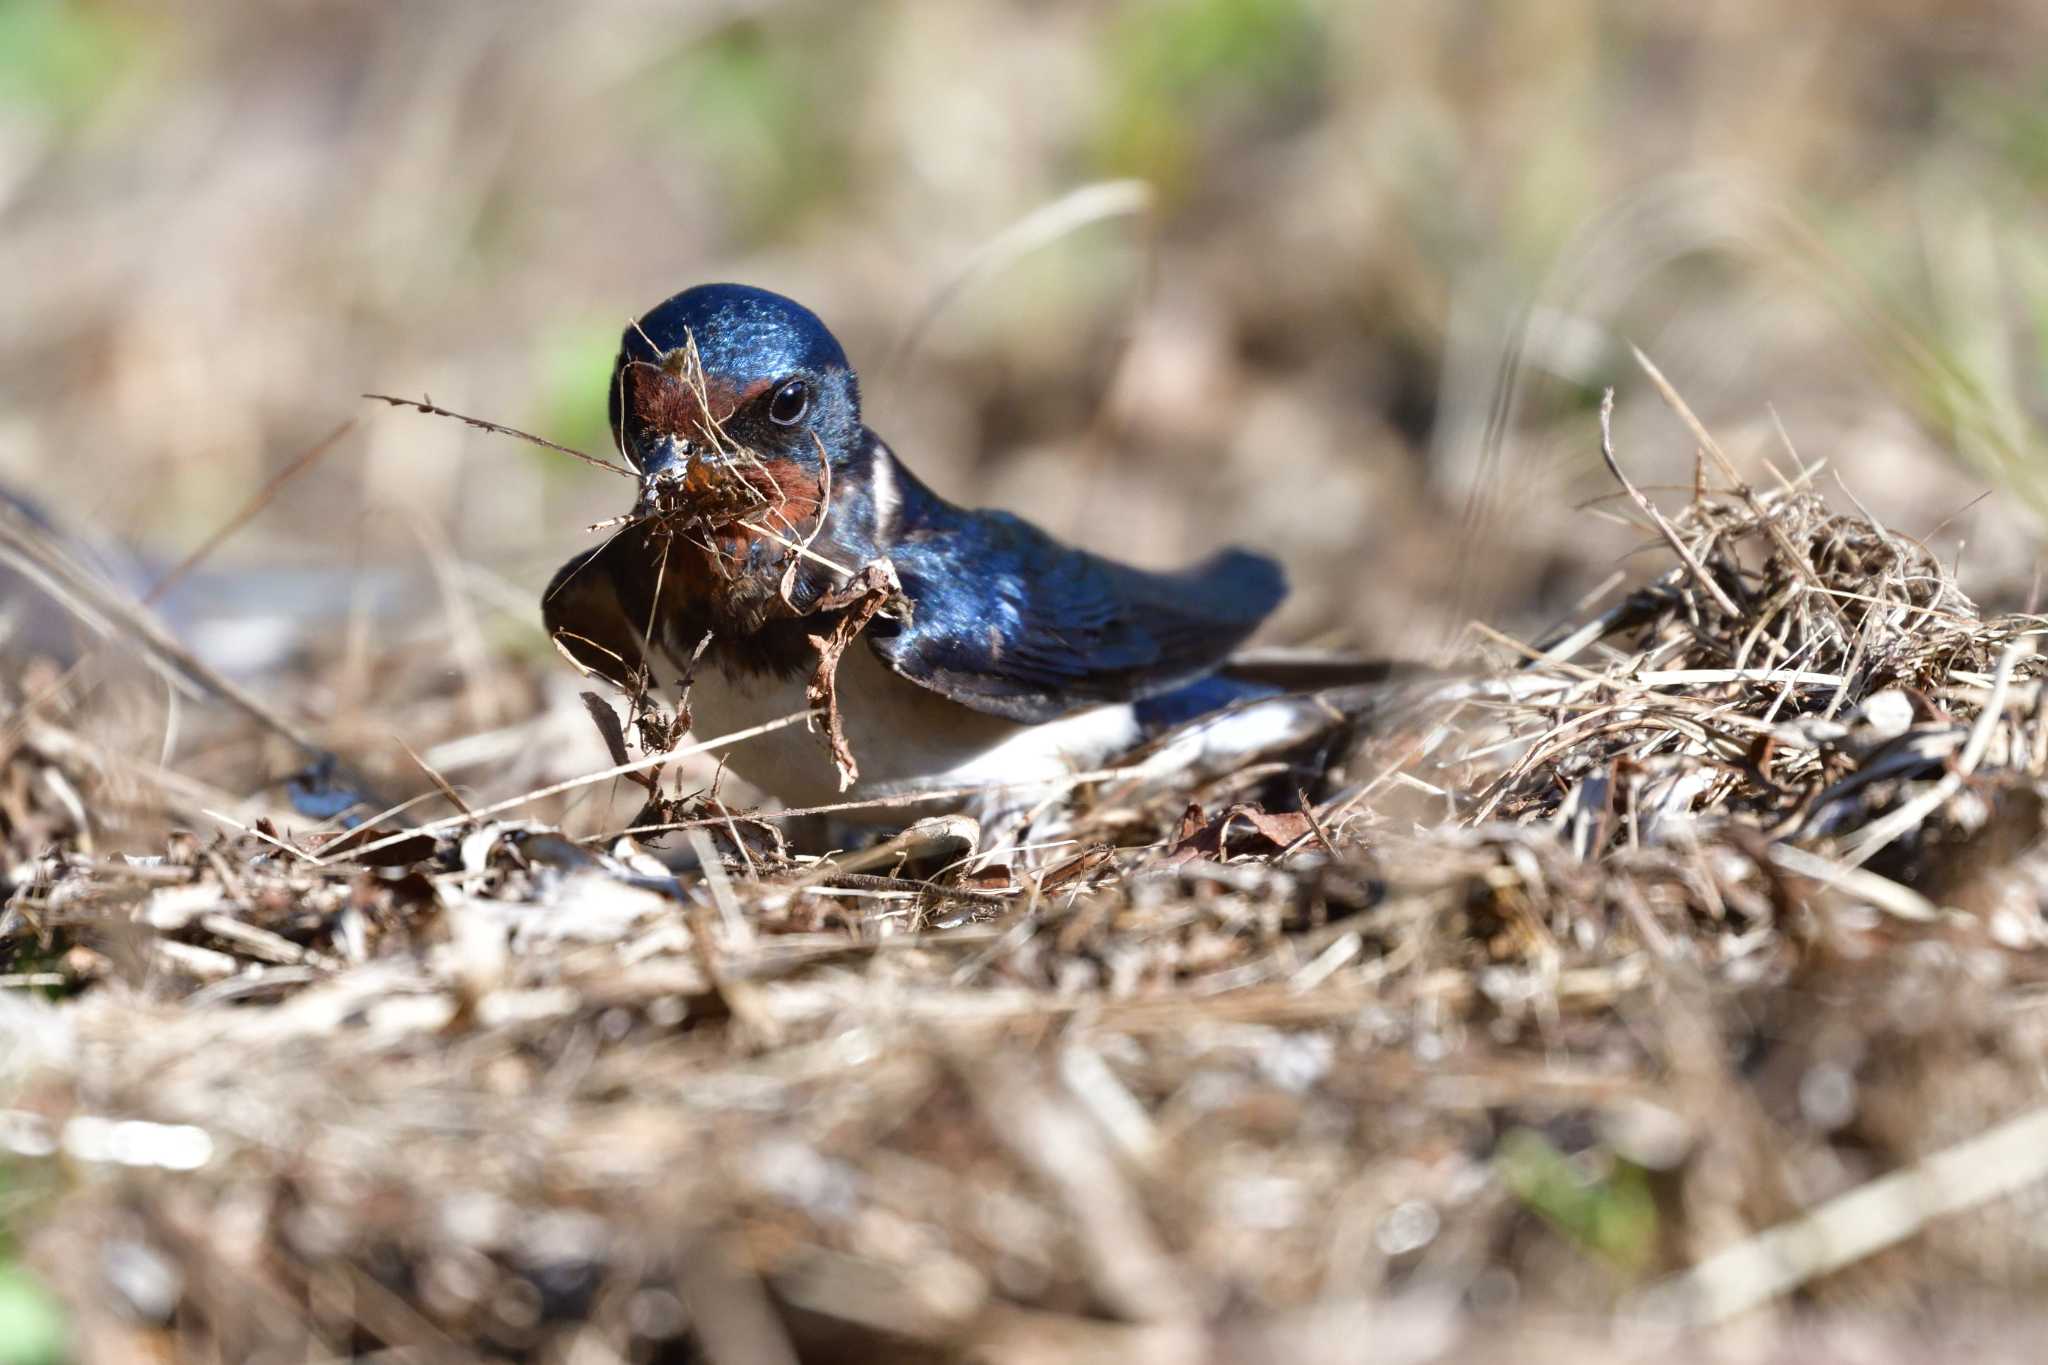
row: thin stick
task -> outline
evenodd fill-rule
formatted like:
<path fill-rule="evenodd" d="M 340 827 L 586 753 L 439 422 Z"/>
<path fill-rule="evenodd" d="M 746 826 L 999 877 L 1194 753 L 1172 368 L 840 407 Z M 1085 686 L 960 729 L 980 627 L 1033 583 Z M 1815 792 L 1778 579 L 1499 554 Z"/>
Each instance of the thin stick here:
<path fill-rule="evenodd" d="M 1012 782 L 964 786 L 796 808 L 746 812 L 746 819 L 762 821 L 893 807 L 976 796 L 981 794 L 1079 785 L 1084 783 L 1145 776 L 1145 769 L 1139 765 L 1079 772 L 1060 776 Z M 686 821 L 634 826 L 600 835 L 586 836 L 582 842 L 613 839 L 621 835 L 676 831 L 718 824 L 724 817 L 707 817 Z"/>
<path fill-rule="evenodd" d="M 143 654 L 184 680 L 189 687 L 228 703 L 312 757 L 326 753 L 290 724 L 178 645 L 144 610 L 272 502 L 281 489 L 333 449 L 353 425 L 353 421 L 343 423 L 262 486 L 224 525 L 158 580 L 138 603 L 130 603 L 95 579 L 54 546 L 38 543 L 14 524 L 20 520 L 10 509 L 0 523 L 0 546 L 12 541 L 26 563 L 21 566 L 59 581 L 60 589 L 52 595 L 82 620 L 81 604 L 101 614 L 109 633 L 121 626 L 137 637 Z M 93 661 L 106 641 L 102 641 L 80 656 L 65 672 L 22 704 L 0 734 L 0 748 L 18 741 L 28 717 L 62 695 Z"/>
<path fill-rule="evenodd" d="M 144 656 L 160 670 L 178 679 L 196 696 L 208 696 L 227 704 L 312 757 L 326 752 L 280 714 L 200 660 L 177 641 L 141 606 L 99 583 L 62 553 L 37 542 L 10 524 L 16 514 L 0 506 L 0 556 L 44 584 L 74 614 L 107 637 L 124 630 Z M 18 740 L 29 717 L 65 691 L 96 653 L 86 654 L 56 680 L 20 705 L 0 732 L 0 748 Z"/>
<path fill-rule="evenodd" d="M 300 849 L 290 843 L 241 822 L 221 812 L 208 808 L 202 808 L 202 813 L 221 823 L 276 847 L 314 866 L 322 866 L 324 861 L 317 856 Z"/>
<path fill-rule="evenodd" d="M 1031 212 L 974 250 L 937 289 L 909 326 L 887 361 L 888 370 L 900 372 L 910 361 L 934 319 L 973 281 L 1000 269 L 1082 227 L 1108 219 L 1149 214 L 1155 200 L 1151 186 L 1143 180 L 1115 180 L 1082 186 Z"/>
<path fill-rule="evenodd" d="M 463 815 L 446 817 L 349 850 L 349 856 L 355 857 L 422 834 L 432 834 L 477 819 L 501 813 L 535 801 L 691 756 L 730 744 L 735 744 L 812 718 L 816 712 L 801 711 L 778 719 L 670 751 L 647 755 L 629 762 L 530 791 L 471 811 Z"/>
<path fill-rule="evenodd" d="M 453 418 L 473 428 L 495 434 L 509 436 L 532 445 L 566 455 L 590 465 L 632 478 L 639 477 L 635 471 L 575 449 L 518 429 L 446 409 L 432 403 L 430 399 L 414 400 L 376 393 L 363 393 L 362 397 L 401 407 L 409 407 L 427 415 Z"/>
<path fill-rule="evenodd" d="M 394 735 L 394 739 L 412 762 L 432 781 L 443 797 L 463 815 L 473 817 L 474 813 L 445 777 L 400 736 Z"/>
<path fill-rule="evenodd" d="M 1631 352 L 1665 402 L 1687 427 L 1733 488 L 1746 504 L 1789 563 L 1810 586 L 1823 589 L 1825 585 L 1805 554 L 1794 545 L 1777 518 L 1771 517 L 1753 489 L 1740 475 L 1732 461 L 1672 384 L 1641 349 L 1631 346 Z M 1823 598 L 1823 602 L 1838 629 L 1846 629 L 1838 607 L 1831 599 Z"/>
<path fill-rule="evenodd" d="M 1600 445 L 1603 458 L 1610 472 L 1637 506 L 1651 521 L 1694 578 L 1713 600 L 1722 613 L 1732 618 L 1740 617 L 1740 609 L 1704 567 L 1679 535 L 1676 529 L 1648 497 L 1633 485 L 1619 464 L 1612 440 L 1611 423 L 1616 391 L 1610 386 L 1604 392 L 1599 413 Z"/>
<path fill-rule="evenodd" d="M 1829 1273 L 1903 1242 L 1938 1218 L 1957 1213 L 2027 1187 L 2048 1174 L 2048 1108 L 2037 1108 L 1930 1156 L 1905 1169 L 1871 1180 L 1796 1218 L 1728 1248 L 1648 1291 L 1633 1307 L 1638 1312 L 1703 1325 L 1727 1321 Z"/>
<path fill-rule="evenodd" d="M 342 422 L 329 434 L 273 475 L 224 523 L 174 566 L 159 577 L 140 600 L 144 606 L 154 605 L 172 587 L 265 509 L 285 486 L 308 469 L 340 442 L 356 426 L 356 419 L 351 418 Z"/>

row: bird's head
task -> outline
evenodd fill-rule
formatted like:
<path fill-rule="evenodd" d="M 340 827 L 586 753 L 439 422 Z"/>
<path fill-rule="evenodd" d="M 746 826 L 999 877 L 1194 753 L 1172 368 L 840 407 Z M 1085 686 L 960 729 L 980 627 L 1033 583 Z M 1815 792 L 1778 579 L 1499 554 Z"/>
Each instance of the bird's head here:
<path fill-rule="evenodd" d="M 731 283 L 693 287 L 663 302 L 625 330 L 611 383 L 610 416 L 616 442 L 644 479 L 682 479 L 708 488 L 766 470 L 814 481 L 857 448 L 861 438 L 858 381 L 840 345 L 816 315 L 792 300 L 764 290 Z"/>

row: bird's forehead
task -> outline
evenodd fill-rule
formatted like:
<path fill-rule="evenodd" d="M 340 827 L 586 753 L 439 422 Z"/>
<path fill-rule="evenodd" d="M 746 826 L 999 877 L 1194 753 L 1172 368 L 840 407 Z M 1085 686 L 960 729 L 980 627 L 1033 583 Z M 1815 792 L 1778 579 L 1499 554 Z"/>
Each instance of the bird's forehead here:
<path fill-rule="evenodd" d="M 760 291 L 712 286 L 684 292 L 656 308 L 628 330 L 626 351 L 638 359 L 656 359 L 694 346 L 705 376 L 737 388 L 793 371 L 846 365 L 840 346 L 814 314 L 789 300 Z"/>
<path fill-rule="evenodd" d="M 732 387 L 740 387 L 806 367 L 809 351 L 801 339 L 769 323 L 744 319 L 735 325 L 717 325 L 690 329 L 675 345 L 687 347 L 694 340 L 705 378 Z"/>

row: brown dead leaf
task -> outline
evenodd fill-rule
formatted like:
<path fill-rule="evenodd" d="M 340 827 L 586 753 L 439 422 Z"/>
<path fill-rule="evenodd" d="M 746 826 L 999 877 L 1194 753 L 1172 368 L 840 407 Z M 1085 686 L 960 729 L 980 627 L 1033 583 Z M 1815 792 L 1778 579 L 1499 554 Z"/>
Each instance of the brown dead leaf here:
<path fill-rule="evenodd" d="M 816 612 L 841 612 L 826 634 L 807 636 L 819 656 L 818 665 L 806 687 L 806 703 L 824 711 L 824 733 L 839 779 L 840 791 L 846 790 L 858 778 L 858 766 L 845 736 L 836 690 L 836 669 L 845 650 L 881 609 L 901 593 L 901 584 L 891 562 L 885 559 L 869 562 L 841 588 L 820 598 Z"/>
<path fill-rule="evenodd" d="M 1197 859 L 1224 861 L 1231 853 L 1230 839 L 1236 838 L 1235 853 L 1274 852 L 1287 848 L 1315 830 L 1310 816 L 1304 812 L 1268 812 L 1254 803 L 1238 803 L 1210 821 L 1199 804 L 1191 804 L 1184 814 L 1167 862 L 1177 864 Z"/>
<path fill-rule="evenodd" d="M 1092 874 L 1111 862 L 1114 856 L 1114 848 L 1106 844 L 1096 844 L 1048 869 L 1037 878 L 1039 892 L 1045 893 L 1085 881 Z"/>

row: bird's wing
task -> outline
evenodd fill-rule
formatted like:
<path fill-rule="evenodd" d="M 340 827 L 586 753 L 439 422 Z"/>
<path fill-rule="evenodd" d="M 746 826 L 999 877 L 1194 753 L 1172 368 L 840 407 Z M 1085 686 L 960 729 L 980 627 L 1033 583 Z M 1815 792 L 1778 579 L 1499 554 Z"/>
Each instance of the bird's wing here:
<path fill-rule="evenodd" d="M 946 510 L 944 514 L 900 537 L 888 550 L 913 610 L 907 624 L 877 619 L 867 633 L 872 649 L 898 674 L 974 709 L 1028 723 L 1045 722 L 1090 705 L 1140 700 L 1214 671 L 1279 602 L 1286 590 L 1278 564 L 1241 550 L 1227 550 L 1179 573 L 1147 573 L 1062 544 L 1032 525 L 1006 513 Z"/>
<path fill-rule="evenodd" d="M 607 553 L 617 541 L 611 541 L 573 557 L 555 573 L 542 599 L 543 621 L 550 638 L 579 667 L 629 691 L 643 665 L 642 632 L 633 624 L 620 598 Z"/>

